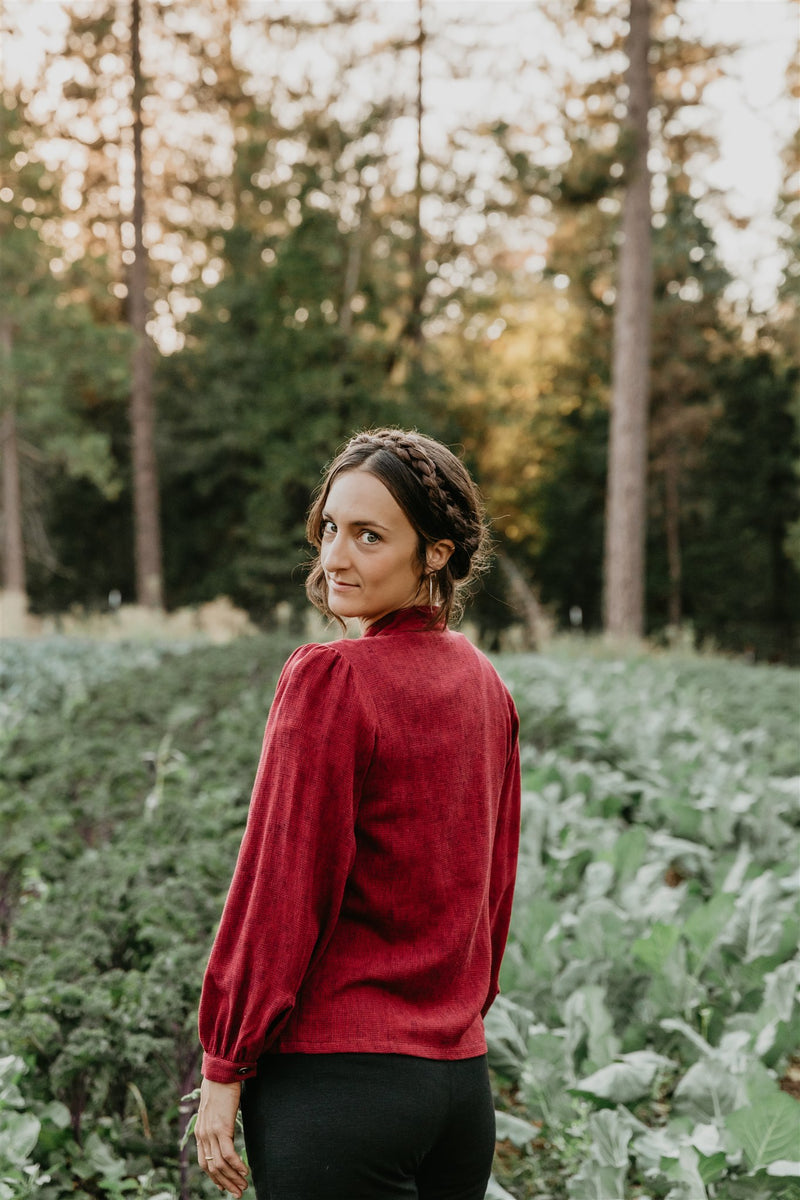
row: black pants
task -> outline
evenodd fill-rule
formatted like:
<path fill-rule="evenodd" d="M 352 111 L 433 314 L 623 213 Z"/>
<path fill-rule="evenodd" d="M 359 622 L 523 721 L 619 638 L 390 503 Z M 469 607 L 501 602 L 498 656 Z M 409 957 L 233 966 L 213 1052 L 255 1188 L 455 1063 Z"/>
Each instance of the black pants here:
<path fill-rule="evenodd" d="M 265 1055 L 259 1062 L 258 1076 L 243 1083 L 242 1112 L 247 1152 L 257 1200 L 477 1200 L 483 1200 L 491 1168 L 495 1138 L 494 1112 L 486 1057 L 449 1061 L 385 1054 Z"/>

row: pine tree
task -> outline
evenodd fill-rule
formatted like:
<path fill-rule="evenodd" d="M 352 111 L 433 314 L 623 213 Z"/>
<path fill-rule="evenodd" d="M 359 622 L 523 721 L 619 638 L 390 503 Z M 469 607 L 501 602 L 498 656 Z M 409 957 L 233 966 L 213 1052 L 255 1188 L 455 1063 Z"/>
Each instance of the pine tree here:
<path fill-rule="evenodd" d="M 155 447 L 155 415 L 153 399 L 152 347 L 147 332 L 147 301 L 148 255 L 144 244 L 145 194 L 142 137 L 144 84 L 140 49 L 141 15 L 141 0 L 131 0 L 131 51 L 134 187 L 132 219 L 134 240 L 132 261 L 128 275 L 129 316 L 134 336 L 130 412 L 133 485 L 136 585 L 138 604 L 157 609 L 163 608 L 163 595 L 158 477 Z"/>
<path fill-rule="evenodd" d="M 617 292 L 615 305 L 604 566 L 604 620 L 606 631 L 615 635 L 640 637 L 644 631 L 644 611 L 647 445 L 647 429 L 650 383 L 650 345 L 652 302 L 652 262 L 648 116 L 650 107 L 649 62 L 650 40 L 650 0 L 631 0 L 627 44 L 628 68 L 625 76 L 628 89 L 628 111 L 622 134 L 628 144 L 617 275 Z"/>
<path fill-rule="evenodd" d="M 800 122 L 799 120 L 782 154 L 783 176 L 777 207 L 777 215 L 783 226 L 781 245 L 785 258 L 781 282 L 778 291 L 776 311 L 763 330 L 770 350 L 789 366 L 800 364 Z M 787 525 L 785 550 L 796 570 L 800 573 L 800 514 Z M 800 102 L 800 63 L 792 58 L 787 68 L 786 77 L 787 93 Z M 800 444 L 800 376 L 798 376 L 789 401 L 790 410 L 795 426 L 797 440 Z M 800 495 L 800 450 L 795 465 L 798 495 Z"/>
<path fill-rule="evenodd" d="M 2 466 L 3 566 L 3 590 L 0 611 L 0 633 L 6 636 L 19 634 L 24 631 L 27 600 L 24 546 L 22 532 L 22 497 L 20 480 L 16 417 L 16 406 L 9 399 L 4 406 L 0 420 L 0 462 Z M 7 315 L 0 320 L 0 358 L 6 378 L 13 389 L 12 367 L 13 331 L 11 320 Z"/>
<path fill-rule="evenodd" d="M 611 393 L 613 322 L 619 303 L 619 262 L 614 260 L 621 210 L 620 182 L 624 180 L 632 142 L 620 126 L 627 109 L 627 89 L 617 67 L 627 30 L 618 13 L 584 2 L 566 13 L 557 5 L 553 14 L 560 27 L 571 16 L 562 37 L 580 56 L 593 55 L 592 75 L 587 83 L 576 68 L 564 81 L 564 129 L 571 153 L 541 186 L 552 201 L 556 227 L 551 239 L 548 269 L 562 287 L 561 300 L 573 314 L 574 348 L 553 383 L 564 404 L 564 452 L 542 476 L 543 504 L 557 522 L 552 531 L 546 529 L 537 563 L 544 595 L 557 602 L 563 618 L 572 604 L 563 582 L 582 578 L 587 584 L 578 603 L 587 619 L 599 609 L 595 598 L 588 594 L 589 581 L 601 576 L 596 510 L 603 497 L 598 474 Z M 717 262 L 712 236 L 697 215 L 693 177 L 697 154 L 712 160 L 716 149 L 700 123 L 683 114 L 701 102 L 706 85 L 719 73 L 719 59 L 729 48 L 688 40 L 676 5 L 667 0 L 653 7 L 650 46 L 651 99 L 649 109 L 651 151 L 654 163 L 652 237 L 654 261 L 649 412 L 647 510 L 650 529 L 647 538 L 647 629 L 680 617 L 682 592 L 681 527 L 693 504 L 691 490 L 680 483 L 693 471 L 702 438 L 713 417 L 713 362 L 733 335 L 722 297 L 728 278 Z M 560 570 L 558 546 L 576 546 L 572 571 Z M 592 447 L 568 449 L 577 438 L 592 440 Z M 573 474 L 580 462 L 583 474 Z"/>
<path fill-rule="evenodd" d="M 3 369 L 0 402 L 3 414 L 3 483 L 4 583 L 17 633 L 23 628 L 31 572 L 62 570 L 51 543 L 46 518 L 48 506 L 43 496 L 51 479 L 80 478 L 108 498 L 117 486 L 115 467 L 107 438 L 93 426 L 91 409 L 98 391 L 114 397 L 125 383 L 124 342 L 115 328 L 98 326 L 80 263 L 68 263 L 65 248 L 52 240 L 59 223 L 61 179 L 41 163 L 37 142 L 46 135 L 31 118 L 23 88 L 5 88 L 0 113 L 0 213 L 3 288 L 0 297 Z"/>
<path fill-rule="evenodd" d="M 212 3 L 191 6 L 142 6 L 138 0 L 123 12 L 108 0 L 72 6 L 64 51 L 57 59 L 62 94 L 50 120 L 52 134 L 83 149 L 83 162 L 75 158 L 73 190 L 81 196 L 72 218 L 79 226 L 84 263 L 94 265 L 106 294 L 105 318 L 112 322 L 124 315 L 133 333 L 131 388 L 129 400 L 130 501 L 134 515 L 133 552 L 136 599 L 141 604 L 158 608 L 164 603 L 162 574 L 155 408 L 153 398 L 154 332 L 174 347 L 174 309 L 185 313 L 186 285 L 212 257 L 205 238 L 210 213 L 212 224 L 222 201 L 212 197 L 206 185 L 212 153 L 203 110 L 205 84 L 192 93 L 199 69 L 182 35 L 182 19 L 228 21 L 231 13 Z M 133 187 L 125 187 L 129 172 Z"/>

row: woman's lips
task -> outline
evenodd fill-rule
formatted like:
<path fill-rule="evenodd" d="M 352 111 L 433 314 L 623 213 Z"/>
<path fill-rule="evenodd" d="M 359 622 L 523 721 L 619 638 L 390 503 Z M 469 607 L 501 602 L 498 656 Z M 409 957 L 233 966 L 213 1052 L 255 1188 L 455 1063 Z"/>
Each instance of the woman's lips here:
<path fill-rule="evenodd" d="M 358 585 L 328 579 L 328 587 L 334 590 L 343 592 L 357 587 Z"/>

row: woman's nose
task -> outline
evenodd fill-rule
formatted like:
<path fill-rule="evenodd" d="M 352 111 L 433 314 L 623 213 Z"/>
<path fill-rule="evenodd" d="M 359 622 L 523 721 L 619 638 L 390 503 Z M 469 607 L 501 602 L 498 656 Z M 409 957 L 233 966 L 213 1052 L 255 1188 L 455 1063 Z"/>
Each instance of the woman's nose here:
<path fill-rule="evenodd" d="M 337 531 L 334 537 L 323 545 L 321 555 L 322 564 L 325 570 L 332 571 L 344 569 L 348 566 L 347 542 L 341 531 Z"/>

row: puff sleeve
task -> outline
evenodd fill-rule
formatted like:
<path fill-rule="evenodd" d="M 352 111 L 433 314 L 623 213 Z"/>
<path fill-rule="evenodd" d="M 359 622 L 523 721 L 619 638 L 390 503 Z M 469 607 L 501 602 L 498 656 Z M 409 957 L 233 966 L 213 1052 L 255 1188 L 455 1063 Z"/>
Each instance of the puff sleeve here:
<path fill-rule="evenodd" d="M 203 1074 L 212 1081 L 229 1083 L 255 1074 L 256 1060 L 267 1049 L 289 1017 L 304 976 L 324 950 L 336 923 L 355 853 L 355 824 L 361 788 L 375 745 L 375 722 L 369 696 L 362 696 L 354 672 L 333 645 L 309 645 L 295 651 L 282 671 L 268 719 L 245 831 L 233 878 L 205 974 L 199 1012 L 199 1033 L 204 1050 Z"/>

